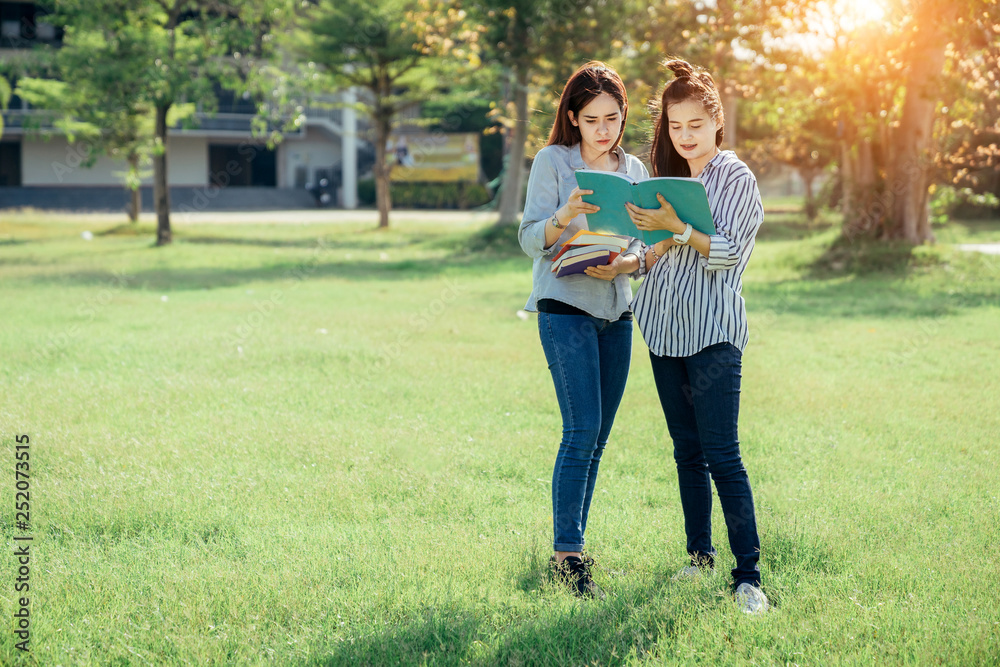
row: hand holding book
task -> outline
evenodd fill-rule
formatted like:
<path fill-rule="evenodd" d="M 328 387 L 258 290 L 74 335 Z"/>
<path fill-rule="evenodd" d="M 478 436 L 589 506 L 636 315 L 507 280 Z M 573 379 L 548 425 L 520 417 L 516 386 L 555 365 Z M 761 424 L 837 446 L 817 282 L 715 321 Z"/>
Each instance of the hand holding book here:
<path fill-rule="evenodd" d="M 633 211 L 650 214 L 664 208 L 667 201 L 674 218 L 679 218 L 681 232 L 686 228 L 684 223 L 691 224 L 694 229 L 710 236 L 716 232 L 704 184 L 695 178 L 667 177 L 651 178 L 636 182 L 623 174 L 582 169 L 575 172 L 578 187 L 591 190 L 595 193 L 586 197 L 588 201 L 600 207 L 599 211 L 587 215 L 588 226 L 590 230 L 641 238 L 648 245 L 672 238 L 676 228 L 658 217 L 649 221 L 650 225 L 645 229 L 639 229 L 632 219 Z"/>
<path fill-rule="evenodd" d="M 595 276 L 587 269 L 591 267 L 604 267 L 613 263 L 616 259 L 629 245 L 629 238 L 598 233 L 580 229 L 572 238 L 567 241 L 552 259 L 553 263 L 551 270 L 558 278 L 575 274 L 584 274 L 605 279 L 601 271 Z"/>
<path fill-rule="evenodd" d="M 585 271 L 586 275 L 606 281 L 612 281 L 618 275 L 622 273 L 630 273 L 634 270 L 622 266 L 629 260 L 626 258 L 633 258 L 633 255 L 622 255 L 618 254 L 609 264 L 604 265 L 587 267 Z"/>
<path fill-rule="evenodd" d="M 571 193 L 567 202 L 564 206 L 567 212 L 565 217 L 568 221 L 580 214 L 592 214 L 600 211 L 600 207 L 594 204 L 586 202 L 581 197 L 593 194 L 593 191 L 577 187 Z"/>
<path fill-rule="evenodd" d="M 660 204 L 660 209 L 642 209 L 628 201 L 625 205 L 632 221 L 640 231 L 658 231 L 662 230 L 678 234 L 684 233 L 687 224 L 680 220 L 672 206 L 661 193 L 657 193 L 656 197 Z"/>

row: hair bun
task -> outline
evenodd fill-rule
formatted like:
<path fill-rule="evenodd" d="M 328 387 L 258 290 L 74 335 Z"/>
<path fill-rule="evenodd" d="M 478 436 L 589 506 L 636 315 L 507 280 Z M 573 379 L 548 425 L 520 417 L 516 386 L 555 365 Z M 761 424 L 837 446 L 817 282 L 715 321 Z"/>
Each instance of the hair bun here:
<path fill-rule="evenodd" d="M 674 59 L 664 63 L 664 66 L 672 72 L 673 72 L 676 78 L 687 77 L 692 77 L 695 73 L 694 68 L 687 61 L 680 59 Z"/>

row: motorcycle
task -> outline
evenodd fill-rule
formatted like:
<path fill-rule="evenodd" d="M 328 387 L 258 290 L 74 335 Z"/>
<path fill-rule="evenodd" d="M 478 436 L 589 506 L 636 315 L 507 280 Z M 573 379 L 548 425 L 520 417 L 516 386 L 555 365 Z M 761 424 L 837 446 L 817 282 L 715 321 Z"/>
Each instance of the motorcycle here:
<path fill-rule="evenodd" d="M 307 184 L 306 188 L 313 196 L 317 207 L 326 207 L 332 202 L 332 195 L 329 180 L 325 178 L 319 180 L 318 185 L 311 184 Z"/>

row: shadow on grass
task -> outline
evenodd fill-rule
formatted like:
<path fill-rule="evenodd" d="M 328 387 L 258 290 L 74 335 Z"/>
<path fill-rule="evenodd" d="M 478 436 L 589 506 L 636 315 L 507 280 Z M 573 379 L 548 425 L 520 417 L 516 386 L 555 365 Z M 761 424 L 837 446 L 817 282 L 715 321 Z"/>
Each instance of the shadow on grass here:
<path fill-rule="evenodd" d="M 877 274 L 902 276 L 915 269 L 935 267 L 942 263 L 941 255 L 931 246 L 917 246 L 901 241 L 884 241 L 865 237 L 850 239 L 842 235 L 837 237 L 813 263 L 809 268 L 809 276 L 820 280 L 847 274 L 862 276 Z"/>
<path fill-rule="evenodd" d="M 312 665 L 368 664 L 531 665 L 634 664 L 650 657 L 668 661 L 678 648 L 690 650 L 681 639 L 706 618 L 728 625 L 743 617 L 732 601 L 729 576 L 721 576 L 703 584 L 675 583 L 663 576 L 640 577 L 634 573 L 625 585 L 609 586 L 607 601 L 572 600 L 567 593 L 531 597 L 520 612 L 491 613 L 496 607 L 488 602 L 475 603 L 452 602 L 423 609 L 405 621 L 327 648 L 329 652 L 306 663 Z M 828 544 L 802 527 L 795 525 L 774 527 L 762 536 L 766 554 L 767 577 L 796 582 L 816 576 L 838 575 L 845 566 Z M 525 557 L 522 569 L 515 577 L 517 589 L 530 594 L 548 585 L 546 554 L 537 550 Z M 794 595 L 794 586 L 786 591 L 776 584 L 770 599 L 776 610 L 781 608 L 783 594 Z M 612 573 L 605 571 L 597 576 L 600 583 L 607 582 Z"/>
<path fill-rule="evenodd" d="M 124 271 L 125 288 L 164 291 L 177 291 L 224 288 L 250 283 L 295 281 L 327 278 L 363 282 L 377 281 L 424 280 L 436 278 L 456 269 L 474 269 L 480 275 L 516 270 L 526 263 L 506 258 L 491 260 L 466 257 L 445 259 L 407 260 L 396 262 L 377 262 L 350 260 L 327 262 L 281 262 L 253 268 L 236 269 L 207 266 L 175 269 L 151 269 L 140 271 Z M 69 272 L 53 275 L 36 276 L 26 279 L 37 284 L 66 284 L 101 287 L 119 283 L 122 274 L 95 270 Z"/>
<path fill-rule="evenodd" d="M 95 232 L 93 236 L 100 237 L 122 236 L 126 237 L 151 237 L 155 239 L 157 231 L 156 226 L 147 223 L 127 222 L 112 227 Z"/>
<path fill-rule="evenodd" d="M 351 251 L 396 248 L 414 248 L 459 250 L 468 249 L 469 242 L 475 242 L 476 234 L 471 241 L 467 232 L 461 231 L 395 230 L 383 230 L 371 227 L 338 229 L 334 233 L 327 232 L 321 235 L 306 233 L 297 228 L 283 229 L 281 237 L 257 236 L 236 236 L 227 234 L 228 228 L 222 227 L 212 234 L 189 234 L 183 230 L 174 230 L 173 239 L 176 245 L 242 246 L 272 248 L 324 248 Z M 94 233 L 101 237 L 136 237 L 149 238 L 151 242 L 150 249 L 157 249 L 152 243 L 156 235 L 156 227 L 148 224 L 136 224 L 126 223 Z M 509 232 L 516 238 L 516 225 Z"/>
<path fill-rule="evenodd" d="M 989 306 L 1000 306 L 1000 296 L 995 288 L 987 284 L 976 286 L 963 286 L 961 290 L 954 291 L 944 284 L 937 285 L 933 290 L 922 290 L 900 282 L 894 283 L 869 279 L 852 279 L 842 282 L 803 283 L 796 281 L 753 285 L 744 290 L 751 315 L 760 313 L 805 315 L 826 318 L 932 318 L 955 314 L 961 310 Z"/>
<path fill-rule="evenodd" d="M 744 290 L 750 312 L 786 313 L 807 316 L 857 318 L 880 317 L 931 318 L 953 314 L 963 309 L 999 304 L 1000 261 L 993 257 L 956 253 L 946 246 L 934 245 L 915 246 L 906 243 L 858 239 L 853 242 L 838 236 L 817 259 L 805 266 L 802 279 L 747 283 Z"/>
<path fill-rule="evenodd" d="M 315 238 L 283 239 L 201 236 L 179 241 L 185 243 L 245 246 L 286 247 L 303 251 L 260 259 L 257 266 L 226 267 L 209 265 L 186 268 L 152 267 L 126 271 L 125 289 L 176 291 L 234 287 L 249 283 L 281 283 L 318 279 L 334 279 L 352 282 L 425 280 L 470 272 L 486 275 L 530 270 L 530 263 L 517 242 L 517 225 L 488 226 L 470 235 L 466 232 L 445 232 L 441 234 L 386 237 L 382 234 L 349 232 L 319 246 Z M 957 258 L 936 247 L 913 247 L 905 244 L 863 241 L 852 243 L 838 238 L 805 270 L 804 279 L 748 283 L 745 291 L 751 311 L 832 317 L 936 317 L 985 305 L 1000 305 L 996 288 L 1000 264 L 990 274 L 989 258 Z M 23 278 L 37 283 L 94 286 L 121 284 L 117 273 L 96 268 L 75 271 L 70 264 L 63 271 Z M 958 286 L 948 281 L 948 263 L 960 261 L 963 273 L 974 273 L 980 262 L 985 278 L 965 281 Z M 413 248 L 430 256 L 390 261 L 404 250 L 412 252 Z M 368 244 L 369 255 L 361 259 L 348 259 L 361 243 Z M 932 272 L 943 279 L 912 281 L 909 277 Z M 386 248 L 385 261 L 372 261 L 372 250 Z M 798 233 L 794 221 L 788 234 Z"/>
<path fill-rule="evenodd" d="M 475 609 L 457 604 L 425 609 L 406 621 L 365 636 L 335 644 L 326 655 L 315 657 L 305 664 L 328 666 L 347 664 L 380 665 L 411 665 L 430 664 L 491 666 L 496 665 L 572 665 L 589 664 L 618 665 L 647 655 L 660 643 L 673 644 L 681 623 L 679 610 L 673 612 L 678 618 L 662 613 L 663 589 L 641 587 L 621 593 L 603 602 L 571 600 L 568 607 L 539 604 L 539 613 L 513 620 L 502 627 L 480 618 Z"/>
<path fill-rule="evenodd" d="M 761 241 L 790 241 L 807 239 L 826 232 L 840 224 L 828 218 L 822 218 L 813 222 L 808 221 L 802 214 L 789 215 L 785 213 L 772 216 L 766 215 L 764 224 L 759 228 L 756 238 Z"/>
<path fill-rule="evenodd" d="M 426 664 L 431 658 L 435 664 L 478 664 L 470 661 L 471 653 L 477 649 L 476 639 L 479 634 L 480 622 L 471 615 L 460 610 L 444 610 L 426 609 L 417 617 L 366 636 L 339 642 L 330 648 L 327 655 L 315 657 L 304 664 L 318 666 L 363 665 L 397 665 Z"/>
<path fill-rule="evenodd" d="M 474 269 L 478 275 L 523 269 L 530 272 L 530 261 L 517 245 L 516 226 L 503 229 L 489 228 L 473 235 L 449 233 L 421 237 L 419 243 L 422 250 L 436 254 L 432 257 L 394 261 L 388 260 L 373 262 L 369 259 L 346 259 L 353 252 L 384 249 L 391 258 L 394 248 L 411 248 L 413 244 L 406 239 L 389 239 L 368 233 L 364 246 L 353 239 L 354 233 L 321 242 L 317 239 L 287 239 L 208 237 L 178 238 L 179 243 L 300 248 L 308 252 L 295 258 L 284 257 L 267 264 L 244 268 L 204 266 L 171 269 L 153 268 L 135 271 L 126 269 L 126 289 L 142 289 L 179 291 L 231 287 L 253 282 L 274 282 L 323 278 L 334 278 L 351 281 L 387 281 L 431 279 L 454 270 Z M 27 279 L 37 283 L 103 286 L 118 281 L 120 275 L 106 270 L 68 270 L 61 273 L 40 275 Z"/>

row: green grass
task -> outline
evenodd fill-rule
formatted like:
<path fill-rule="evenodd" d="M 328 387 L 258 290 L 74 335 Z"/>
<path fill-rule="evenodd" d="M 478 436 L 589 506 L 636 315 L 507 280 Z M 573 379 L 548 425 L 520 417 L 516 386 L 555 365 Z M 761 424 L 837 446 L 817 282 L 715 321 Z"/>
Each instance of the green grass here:
<path fill-rule="evenodd" d="M 530 262 L 513 248 L 511 237 L 481 227 L 408 222 L 401 215 L 387 233 L 359 225 L 178 225 L 173 247 L 152 248 L 152 227 L 124 228 L 114 220 L 6 216 L 0 224 L 0 366 L 4 557 L 0 556 L 0 611 L 9 623 L 15 606 L 14 436 L 31 435 L 31 652 L 21 654 L 10 631 L 0 633 L 0 663 L 37 665 L 422 664 L 528 665 L 709 664 L 994 664 L 1000 645 L 997 584 L 1000 452 L 1000 257 L 927 249 L 862 247 L 854 264 L 833 243 L 838 230 L 828 218 L 810 226 L 788 211 L 769 216 L 744 281 L 753 338 L 744 358 L 741 440 L 759 511 L 764 586 L 777 608 L 762 618 L 745 618 L 727 596 L 728 576 L 680 585 L 668 577 L 685 563 L 683 527 L 670 444 L 638 330 L 629 383 L 604 461 L 588 530 L 588 549 L 598 557 L 597 579 L 611 594 L 605 603 L 582 603 L 550 585 L 543 573 L 551 544 L 550 479 L 561 424 L 533 319 L 516 316 L 530 290 Z M 732 566 L 719 509 L 714 525 L 722 572 Z"/>

